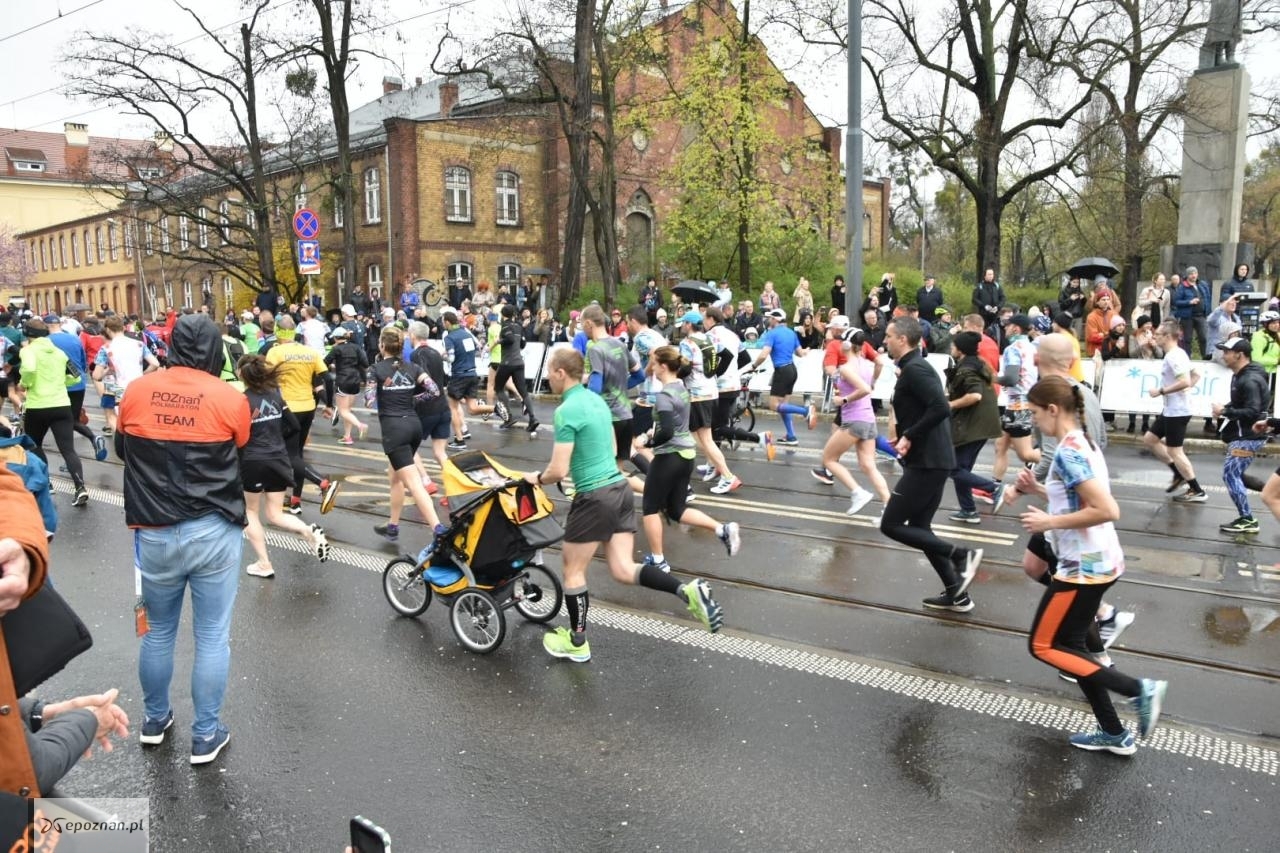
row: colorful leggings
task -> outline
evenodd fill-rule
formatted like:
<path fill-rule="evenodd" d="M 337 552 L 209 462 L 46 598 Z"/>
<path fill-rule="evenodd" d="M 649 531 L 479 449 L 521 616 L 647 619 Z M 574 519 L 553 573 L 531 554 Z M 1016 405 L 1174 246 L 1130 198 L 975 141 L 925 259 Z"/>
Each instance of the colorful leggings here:
<path fill-rule="evenodd" d="M 1250 439 L 1229 442 L 1223 468 L 1223 480 L 1229 495 L 1241 517 L 1252 517 L 1243 476 L 1245 471 L 1252 462 L 1256 454 L 1266 442 L 1260 439 Z"/>

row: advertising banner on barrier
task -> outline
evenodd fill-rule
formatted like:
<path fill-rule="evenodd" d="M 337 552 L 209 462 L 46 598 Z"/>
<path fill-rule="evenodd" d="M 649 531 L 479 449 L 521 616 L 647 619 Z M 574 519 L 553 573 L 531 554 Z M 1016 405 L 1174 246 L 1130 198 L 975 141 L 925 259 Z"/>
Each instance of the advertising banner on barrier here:
<path fill-rule="evenodd" d="M 1104 364 L 1100 400 L 1101 408 L 1105 411 L 1146 414 L 1159 414 L 1162 410 L 1163 401 L 1159 396 L 1152 398 L 1148 392 L 1161 386 L 1162 360 L 1112 360 Z M 1200 375 L 1199 381 L 1191 391 L 1191 408 L 1193 416 L 1200 418 L 1212 417 L 1212 403 L 1226 404 L 1230 398 L 1231 371 L 1224 366 L 1212 362 L 1192 361 L 1192 369 Z"/>

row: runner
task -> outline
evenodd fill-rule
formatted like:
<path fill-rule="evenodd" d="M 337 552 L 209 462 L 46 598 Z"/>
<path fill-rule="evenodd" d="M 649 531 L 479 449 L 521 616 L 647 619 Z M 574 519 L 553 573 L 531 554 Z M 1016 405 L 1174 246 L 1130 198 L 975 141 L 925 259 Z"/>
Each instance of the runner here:
<path fill-rule="evenodd" d="M 1078 389 L 1063 377 L 1047 377 L 1031 389 L 1028 395 L 1038 429 L 1058 440 L 1047 482 L 1042 486 L 1027 472 L 1019 477 L 1018 486 L 1049 500 L 1048 512 L 1032 505 L 1021 516 L 1022 525 L 1030 534 L 1045 533 L 1057 558 L 1057 569 L 1041 601 L 1031 627 L 1029 643 L 1032 656 L 1075 677 L 1099 724 L 1094 732 L 1071 735 L 1069 743 L 1081 749 L 1127 755 L 1137 751 L 1133 735 L 1120 721 L 1108 693 L 1115 692 L 1133 699 L 1138 714 L 1139 736 L 1148 737 L 1157 725 L 1167 686 L 1165 681 L 1134 679 L 1101 662 L 1088 651 L 1086 639 L 1104 595 L 1124 572 L 1124 557 L 1113 523 L 1120 518 L 1119 508 L 1111 494 L 1105 457 L 1081 427 L 1084 416 L 1084 401 Z"/>
<path fill-rule="evenodd" d="M 501 421 L 506 421 L 510 415 L 500 401 L 491 406 L 478 403 L 476 395 L 480 386 L 480 378 L 477 372 L 476 359 L 479 347 L 476 337 L 460 324 L 458 314 L 451 310 L 441 312 L 441 319 L 446 329 L 444 341 L 446 356 L 451 364 L 451 370 L 447 393 L 451 402 L 453 438 L 446 447 L 451 450 L 465 450 L 471 434 L 466 425 L 465 414 L 482 415 L 497 413 Z"/>
<path fill-rule="evenodd" d="M 757 444 L 764 449 L 768 461 L 773 461 L 776 455 L 772 432 L 766 431 L 756 433 L 730 426 L 729 422 L 735 405 L 741 392 L 741 379 L 738 356 L 741 350 L 741 340 L 725 321 L 722 309 L 714 306 L 707 310 L 704 320 L 706 332 L 718 348 L 717 355 L 727 366 L 722 370 L 717 369 L 716 384 L 718 393 L 712 428 L 712 437 L 715 442 L 728 441 L 743 441 Z M 715 474 L 714 466 L 708 466 L 706 480 Z"/>
<path fill-rule="evenodd" d="M 80 337 L 63 329 L 61 319 L 57 314 L 49 314 L 43 318 L 49 328 L 49 338 L 67 357 L 70 364 L 74 365 L 79 374 L 77 381 L 67 387 L 72 410 L 73 430 L 90 440 L 95 450 L 95 459 L 100 462 L 105 461 L 108 455 L 106 438 L 96 434 L 88 424 L 88 416 L 82 416 L 87 379 L 89 372 L 88 356 Z"/>
<path fill-rule="evenodd" d="M 668 521 L 712 531 L 724 544 L 730 557 L 736 556 L 740 547 L 739 525 L 735 522 L 720 523 L 699 510 L 687 508 L 687 491 L 696 456 L 695 442 L 689 430 L 690 398 L 679 374 L 691 370 L 691 365 L 676 347 L 668 345 L 657 349 L 651 355 L 649 371 L 662 384 L 654 405 L 655 425 L 645 437 L 645 445 L 653 451 L 654 456 L 644 485 L 643 506 L 643 526 L 651 552 L 643 563 L 669 573 L 670 567 L 663 553 L 663 513 Z"/>
<path fill-rule="evenodd" d="M 1199 484 L 1192 465 L 1183 448 L 1186 432 L 1191 419 L 1190 389 L 1198 383 L 1201 375 L 1192 367 L 1189 355 L 1178 343 L 1182 324 L 1173 320 L 1162 322 L 1156 332 L 1156 340 L 1164 351 L 1160 385 L 1150 390 L 1148 396 L 1164 398 L 1162 412 L 1143 436 L 1143 443 L 1160 462 L 1169 466 L 1173 476 L 1164 492 L 1172 493 L 1185 483 L 1188 487 L 1185 492 L 1174 496 L 1173 501 L 1181 503 L 1205 503 L 1208 495 Z"/>
<path fill-rule="evenodd" d="M 265 357 L 250 353 L 239 359 L 236 373 L 244 384 L 250 412 L 251 428 L 249 438 L 240 455 L 240 472 L 243 485 L 247 521 L 245 533 L 258 559 L 246 567 L 247 574 L 268 579 L 275 575 L 266 547 L 264 530 L 261 519 L 264 493 L 267 521 L 277 528 L 295 533 L 307 541 L 318 560 L 323 563 L 328 559 L 329 545 L 323 528 L 315 524 L 308 525 L 283 510 L 285 494 L 293 484 L 293 469 L 288 456 L 285 435 L 298 429 L 297 419 L 286 405 L 279 389 L 279 366 L 268 366 Z"/>
<path fill-rule="evenodd" d="M 505 303 L 501 308 L 501 326 L 498 335 L 498 344 L 501 350 L 494 383 L 499 400 L 507 410 L 508 415 L 502 426 L 508 429 L 515 425 L 516 420 L 512 412 L 507 391 L 508 383 L 513 383 L 528 419 L 526 429 L 535 438 L 539 422 L 535 416 L 524 372 L 525 366 L 522 350 L 524 346 L 523 328 L 517 319 L 515 306 Z"/>
<path fill-rule="evenodd" d="M 299 431 L 286 439 L 294 471 L 292 493 L 286 510 L 295 515 L 302 514 L 301 497 L 304 481 L 310 481 L 321 490 L 320 512 L 325 514 L 331 511 L 340 482 L 322 475 L 305 462 L 305 450 L 316 409 L 315 393 L 323 392 L 325 396 L 326 417 L 331 416 L 333 383 L 324 360 L 319 353 L 295 339 L 295 325 L 291 316 L 283 315 L 276 323 L 276 342 L 265 355 L 268 366 L 279 365 L 278 378 L 283 398 L 299 421 Z"/>
<path fill-rule="evenodd" d="M 1004 484 L 974 474 L 972 469 L 987 440 L 1001 436 L 1000 419 L 991 369 L 977 354 L 981 336 L 975 332 L 960 332 L 952 337 L 952 355 L 956 365 L 947 370 L 947 391 L 951 410 L 952 438 L 956 459 L 956 466 L 951 473 L 959 508 L 948 520 L 977 525 L 980 521 L 973 495 L 974 488 L 986 490 L 997 504 L 1003 501 Z"/>
<path fill-rule="evenodd" d="M 380 350 L 383 357 L 372 368 L 383 450 L 389 462 L 387 470 L 391 497 L 391 515 L 387 524 L 374 526 L 375 532 L 395 542 L 398 538 L 400 516 L 404 499 L 396 500 L 396 493 L 404 489 L 412 496 L 422 518 L 431 525 L 434 534 L 439 535 L 444 529 L 415 462 L 415 457 L 422 440 L 422 425 L 415 406 L 415 396 L 434 387 L 434 396 L 439 397 L 442 389 L 413 361 L 403 361 L 404 336 L 396 326 L 387 326 L 380 333 Z M 433 546 L 434 538 L 423 551 Z"/>
<path fill-rule="evenodd" d="M 1036 349 L 1027 336 L 1033 322 L 1024 314 L 1015 314 L 1005 322 L 1008 344 L 1001 356 L 1000 369 L 995 378 L 995 382 L 1005 387 L 1006 397 L 1005 411 L 1001 418 L 1002 435 L 996 439 L 992 478 L 999 485 L 1007 473 L 1008 452 L 1011 447 L 1023 463 L 1034 464 L 1040 459 L 1032 439 L 1033 424 L 1026 394 L 1039 378 L 1035 362 Z"/>
<path fill-rule="evenodd" d="M 145 373 L 149 373 L 161 369 L 157 358 L 147 350 L 143 343 L 125 334 L 123 321 L 117 315 L 104 319 L 103 330 L 106 342 L 99 350 L 94 362 L 93 378 L 103 383 L 104 393 L 100 401 L 104 414 L 104 433 L 112 433 L 116 424 L 118 405 L 130 383 Z"/>
<path fill-rule="evenodd" d="M 341 324 L 330 333 L 335 344 L 324 357 L 324 362 L 335 378 L 336 399 L 338 415 L 344 424 L 344 432 L 338 443 L 346 445 L 353 445 L 352 431 L 357 429 L 361 442 L 366 438 L 368 425 L 360 421 L 352 411 L 353 405 L 358 398 L 369 366 L 368 358 L 363 348 L 353 341 L 349 330 Z"/>
<path fill-rule="evenodd" d="M 689 427 L 697 444 L 720 476 L 710 490 L 713 494 L 726 494 L 741 487 L 742 483 L 733 473 L 712 434 L 718 390 L 716 384 L 717 368 L 721 367 L 717 343 L 702 330 L 703 316 L 697 310 L 686 312 L 680 320 L 684 335 L 680 340 L 679 353 L 690 362 L 691 368 L 683 377 L 684 384 L 689 391 L 692 405 L 689 420 Z"/>
<path fill-rule="evenodd" d="M 34 442 L 34 452 L 47 466 L 48 460 L 43 448 L 43 442 L 47 433 L 52 430 L 56 445 L 74 485 L 73 507 L 85 507 L 89 496 L 84 484 L 82 464 L 75 451 L 71 400 L 67 390 L 69 378 L 67 356 L 49 340 L 49 326 L 41 319 L 33 318 L 25 323 L 23 332 L 27 340 L 20 353 L 21 383 L 25 391 L 24 431 Z"/>
<path fill-rule="evenodd" d="M 839 426 L 834 430 L 823 448 L 823 469 L 851 491 L 851 500 L 847 515 L 855 515 L 876 496 L 886 506 L 890 499 L 890 491 L 883 476 L 876 467 L 876 452 L 877 424 L 870 397 L 877 370 L 876 364 L 864 357 L 863 348 L 866 339 L 863 330 L 845 328 L 840 339 L 843 359 L 834 373 L 835 387 L 833 399 L 838 411 Z M 874 492 L 861 488 L 840 459 L 849 449 L 855 449 L 860 469 L 868 479 Z"/>
<path fill-rule="evenodd" d="M 881 517 L 880 530 L 889 538 L 923 552 L 944 585 L 943 594 L 923 600 L 925 608 L 963 612 L 971 611 L 975 605 L 967 592 L 982 558 L 983 551 L 953 545 L 935 536 L 930 526 L 941 500 L 943 489 L 955 465 L 949 422 L 950 408 L 938 374 L 920 353 L 921 326 L 911 318 L 901 317 L 889 321 L 884 344 L 900 370 L 892 400 L 898 423 L 897 447 L 904 470 Z"/>
<path fill-rule="evenodd" d="M 423 441 L 430 441 L 433 456 L 442 470 L 447 460 L 447 444 L 451 430 L 451 414 L 447 394 L 442 391 L 447 388 L 448 378 L 445 370 L 443 356 L 435 349 L 428 345 L 432 329 L 424 322 L 416 321 L 409 325 L 410 342 L 412 347 L 409 359 L 427 374 L 442 392 L 433 397 L 424 397 L 416 401 L 415 407 L 422 429 Z M 429 495 L 436 495 L 439 489 L 427 473 L 419 453 L 415 459 L 422 481 Z M 403 490 L 392 490 L 392 505 L 403 504 Z M 440 506 L 447 506 L 447 499 L 442 497 Z"/>
<path fill-rule="evenodd" d="M 1214 417 L 1220 419 L 1219 437 L 1228 444 L 1223 469 L 1223 481 L 1239 515 L 1235 520 L 1220 526 L 1220 531 L 1233 534 L 1259 534 L 1259 523 L 1252 515 L 1243 476 L 1256 454 L 1266 444 L 1266 439 L 1255 435 L 1252 428 L 1255 423 L 1265 417 L 1271 398 L 1269 377 L 1262 365 L 1252 361 L 1252 345 L 1248 339 L 1237 337 L 1217 344 L 1226 365 L 1232 372 L 1229 405 L 1214 403 L 1212 409 Z"/>
<path fill-rule="evenodd" d="M 798 335 L 786 325 L 786 314 L 779 308 L 767 312 L 769 328 L 761 338 L 759 352 L 752 365 L 752 370 L 758 369 L 767 356 L 773 365 L 770 392 L 770 408 L 780 414 L 785 430 L 785 436 L 775 440 L 777 444 L 787 446 L 798 445 L 791 419 L 793 415 L 804 415 L 810 430 L 816 427 L 817 411 L 815 406 L 803 407 L 787 402 L 797 380 L 797 372 L 794 362 L 795 357 L 807 355 L 807 351 L 801 347 Z"/>
<path fill-rule="evenodd" d="M 628 332 L 639 366 L 627 384 L 632 387 L 639 387 L 632 409 L 634 434 L 644 434 L 650 431 L 653 425 L 652 408 L 661 385 L 647 372 L 652 351 L 669 343 L 663 335 L 649 326 L 648 314 L 642 306 L 635 306 L 629 311 L 627 320 Z M 636 448 L 631 461 L 643 474 L 647 474 L 652 453 L 644 448 Z"/>
<path fill-rule="evenodd" d="M 617 339 L 609 335 L 605 316 L 602 307 L 593 304 L 586 307 L 579 316 L 587 339 L 584 369 L 588 388 L 598 394 L 607 403 L 614 433 L 616 462 L 621 473 L 623 462 L 638 456 L 633 446 L 633 432 L 632 413 L 627 397 L 629 376 L 638 369 L 638 358 Z M 636 494 L 643 494 L 643 482 L 639 477 L 627 476 L 630 486 Z M 637 469 L 645 470 L 648 460 L 643 464 L 636 464 Z"/>
<path fill-rule="evenodd" d="M 553 351 L 546 368 L 552 392 L 563 396 L 554 416 L 555 446 L 546 470 L 525 475 L 528 482 L 549 486 L 570 475 L 576 487 L 566 523 L 562 550 L 565 603 L 571 627 L 559 627 L 544 636 L 544 647 L 550 655 L 578 662 L 588 661 L 592 655 L 586 634 L 589 598 L 585 571 L 602 544 L 611 575 L 621 583 L 643 586 L 679 596 L 708 631 L 719 631 L 724 616 L 705 580 L 697 579 L 682 583 L 670 573 L 651 565 L 638 565 L 632 560 L 635 526 L 634 499 L 625 479 L 616 466 L 610 410 L 605 401 L 582 386 L 584 361 L 576 351 L 566 348 Z"/>

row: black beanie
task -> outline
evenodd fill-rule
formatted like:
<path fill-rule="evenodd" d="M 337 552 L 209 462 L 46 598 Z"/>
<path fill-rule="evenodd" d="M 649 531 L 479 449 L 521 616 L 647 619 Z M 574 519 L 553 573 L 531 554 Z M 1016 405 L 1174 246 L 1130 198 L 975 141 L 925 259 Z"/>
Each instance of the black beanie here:
<path fill-rule="evenodd" d="M 981 336 L 978 332 L 965 331 L 955 335 L 952 340 L 954 346 L 965 356 L 977 356 Z"/>

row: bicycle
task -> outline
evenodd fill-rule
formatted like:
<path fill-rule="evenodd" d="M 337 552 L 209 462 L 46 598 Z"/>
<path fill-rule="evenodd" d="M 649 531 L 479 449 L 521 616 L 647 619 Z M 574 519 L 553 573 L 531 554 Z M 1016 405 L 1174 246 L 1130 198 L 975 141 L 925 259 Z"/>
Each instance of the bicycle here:
<path fill-rule="evenodd" d="M 730 435 L 736 435 L 734 429 L 746 432 L 754 432 L 756 420 L 753 406 L 759 406 L 761 401 L 759 393 L 749 389 L 750 379 L 757 371 L 741 371 L 740 378 L 740 390 L 737 398 L 730 413 L 727 425 Z M 723 443 L 727 444 L 730 449 L 737 450 L 741 441 L 736 438 L 728 438 Z"/>

